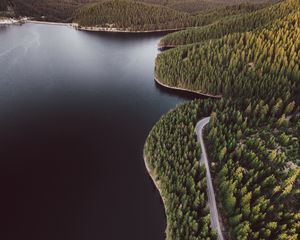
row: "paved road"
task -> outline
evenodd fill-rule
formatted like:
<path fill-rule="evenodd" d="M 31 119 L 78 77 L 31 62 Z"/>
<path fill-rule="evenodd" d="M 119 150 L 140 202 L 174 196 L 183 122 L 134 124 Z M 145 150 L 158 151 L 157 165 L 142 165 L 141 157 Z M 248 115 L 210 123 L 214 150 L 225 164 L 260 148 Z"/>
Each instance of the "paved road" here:
<path fill-rule="evenodd" d="M 200 165 L 205 164 L 206 170 L 207 190 L 209 207 L 210 209 L 211 227 L 217 231 L 218 236 L 219 240 L 224 240 L 224 238 L 221 229 L 219 220 L 217 207 L 216 205 L 215 194 L 212 182 L 206 151 L 203 139 L 203 129 L 208 123 L 210 119 L 210 117 L 208 117 L 201 120 L 197 123 L 195 131 L 196 131 L 198 142 L 200 142 L 202 152 L 200 161 Z"/>

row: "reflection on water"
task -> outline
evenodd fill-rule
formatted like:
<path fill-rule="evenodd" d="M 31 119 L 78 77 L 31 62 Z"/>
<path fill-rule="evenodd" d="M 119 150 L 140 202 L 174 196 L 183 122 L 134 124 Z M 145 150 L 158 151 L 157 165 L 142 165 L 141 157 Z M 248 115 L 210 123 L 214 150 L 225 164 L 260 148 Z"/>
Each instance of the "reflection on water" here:
<path fill-rule="evenodd" d="M 177 104 L 184 101 L 185 97 L 167 93 L 156 86 L 153 80 L 154 59 L 157 53 L 156 47 L 161 35 L 151 34 L 86 33 L 66 27 L 26 24 L 22 26 L 0 27 L 0 181 L 2 192 L 1 216 L 4 220 L 0 230 L 0 239 L 56 239 L 106 239 L 154 240 L 164 239 L 165 221 L 163 208 L 158 194 L 145 169 L 142 157 L 143 145 L 149 131 L 161 115 Z"/>

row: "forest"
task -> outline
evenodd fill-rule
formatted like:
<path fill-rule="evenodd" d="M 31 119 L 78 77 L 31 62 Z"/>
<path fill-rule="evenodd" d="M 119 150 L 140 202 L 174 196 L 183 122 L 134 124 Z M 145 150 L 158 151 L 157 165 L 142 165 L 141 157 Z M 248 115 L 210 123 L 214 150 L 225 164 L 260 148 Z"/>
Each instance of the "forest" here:
<path fill-rule="evenodd" d="M 225 9 L 223 8 L 239 5 L 245 5 L 243 4 L 249 5 L 247 4 L 254 5 L 267 4 L 271 4 L 277 1 L 278 0 L 254 0 L 250 1 L 244 0 L 225 0 L 227 1 L 219 0 L 179 0 L 180 1 L 176 0 L 172 1 L 166 1 L 169 2 L 165 5 L 176 10 L 181 11 L 187 12 L 193 15 L 196 15 L 200 13 L 212 12 L 213 11 L 218 10 Z"/>
<path fill-rule="evenodd" d="M 8 4 L 7 0 L 4 0 L 0 2 L 0 11 L 4 11 L 7 10 L 7 6 Z"/>
<path fill-rule="evenodd" d="M 189 139 L 197 139 L 194 131 L 196 123 L 204 117 L 211 116 L 210 121 L 204 132 L 210 167 L 213 178 L 221 221 L 226 239 L 246 240 L 250 239 L 273 240 L 299 240 L 300 224 L 300 91 L 300 14 L 299 1 L 288 0 L 242 14 L 220 14 L 220 19 L 204 27 L 194 28 L 167 35 L 163 40 L 170 38 L 169 45 L 184 45 L 162 52 L 156 57 L 155 76 L 157 80 L 166 85 L 195 91 L 206 94 L 223 95 L 220 100 L 211 99 L 197 100 L 184 104 L 163 116 L 150 132 L 144 148 L 153 172 L 159 182 L 167 177 L 169 184 L 161 184 L 168 202 L 176 202 L 189 187 L 187 183 L 190 173 L 176 169 L 186 169 L 187 162 L 191 162 L 191 155 L 200 166 L 199 144 L 192 148 L 199 153 L 193 155 Z M 187 231 L 173 236 L 169 239 L 187 239 L 191 236 L 202 240 L 204 236 L 187 235 Z M 173 227 L 174 218 L 168 218 L 168 215 L 176 214 L 180 206 L 179 202 L 171 213 L 167 209 L 167 222 Z M 214 239 L 216 234 L 213 230 L 205 239 Z M 192 230 L 192 224 L 183 224 Z M 207 215 L 201 213 L 199 220 Z M 187 208 L 186 215 L 191 214 Z M 186 128 L 191 131 L 180 131 Z M 205 184 L 203 179 L 198 182 Z"/>
<path fill-rule="evenodd" d="M 221 95 L 225 97 L 234 97 L 261 98 L 267 100 L 281 96 L 287 100 L 294 99 L 299 104 L 300 88 L 300 61 L 299 57 L 300 41 L 299 37 L 300 33 L 299 23 L 300 17 L 300 11 L 298 9 L 281 19 L 277 20 L 267 27 L 256 30 L 252 32 L 230 34 L 220 39 L 216 40 L 206 41 L 202 43 L 189 45 L 169 50 L 159 54 L 156 60 L 156 68 L 155 70 L 156 78 L 163 83 L 172 86 L 181 87 L 197 91 L 201 93 L 217 95 Z"/>
<path fill-rule="evenodd" d="M 71 22 L 73 17 L 74 11 L 82 6 L 86 4 L 94 2 L 98 0 L 62 0 L 58 1 L 54 0 L 38 0 L 40 1 L 32 0 L 9 0 L 9 3 L 13 8 L 16 16 L 23 16 L 32 17 L 37 20 L 51 21 L 58 22 Z"/>
<path fill-rule="evenodd" d="M 205 26 L 218 21 L 219 20 L 226 21 L 227 18 L 238 16 L 246 14 L 257 11 L 257 10 L 266 8 L 271 5 L 269 3 L 265 3 L 257 4 L 246 2 L 248 3 L 243 3 L 239 4 L 226 6 L 224 7 L 211 10 L 203 11 L 194 15 L 194 26 L 198 26 L 200 27 Z M 167 37 L 166 38 L 174 35 L 170 34 L 165 36 Z M 181 31 L 182 34 L 186 31 Z M 165 38 L 162 38 L 162 42 L 165 39 Z"/>
<path fill-rule="evenodd" d="M 195 126 L 197 121 L 206 116 L 211 116 L 211 120 L 205 132 L 205 141 L 208 148 L 209 158 L 223 223 L 226 230 L 225 235 L 227 239 L 236 239 L 297 240 L 300 227 L 300 198 L 299 191 L 300 183 L 299 179 L 300 171 L 300 121 L 299 106 L 293 101 L 286 103 L 280 98 L 267 102 L 260 100 L 234 100 L 224 98 L 220 100 L 196 100 L 182 105 L 163 116 L 150 132 L 145 144 L 144 151 L 152 173 L 159 184 L 167 203 L 165 207 L 168 222 L 167 239 L 216 239 L 215 231 L 206 230 L 207 224 L 201 229 L 202 224 L 198 225 L 198 232 L 193 231 L 195 222 L 203 222 L 209 213 L 205 207 L 207 199 L 205 188 L 205 175 L 201 175 L 204 171 L 199 163 L 200 157 L 200 148 L 196 143 Z M 193 208 L 198 209 L 198 216 L 193 212 Z M 197 193 L 204 196 L 197 200 Z M 200 168 L 200 174 L 196 173 Z"/>
<path fill-rule="evenodd" d="M 180 25 L 180 29 L 193 26 L 202 26 L 211 22 L 225 15 L 231 15 L 246 12 L 250 12 L 268 5 L 278 0 L 255 0 L 250 3 L 246 0 L 228 0 L 224 1 L 218 0 L 160 0 L 126 0 L 120 5 L 117 0 L 107 4 L 107 0 L 62 0 L 58 1 L 52 0 L 42 0 L 38 1 L 32 0 L 2 0 L 0 4 L 0 14 L 5 15 L 13 13 L 14 17 L 19 17 L 24 16 L 31 17 L 37 20 L 60 22 L 71 22 L 75 20 L 80 20 L 88 24 L 92 23 L 96 25 L 106 25 L 102 21 L 108 19 L 110 24 L 122 25 L 122 28 L 140 28 L 144 25 L 148 27 L 156 25 L 156 29 L 173 26 Z M 140 17 L 140 21 L 136 21 L 136 14 Z M 136 11 L 138 10 L 144 11 L 144 15 Z M 8 7 L 13 10 L 5 13 Z M 168 15 L 165 17 L 159 15 L 159 14 Z M 169 21 L 175 21 L 174 25 Z M 104 18 L 100 15 L 107 15 Z M 119 8 L 124 6 L 124 10 Z M 159 12 L 155 14 L 154 10 Z M 92 16 L 88 15 L 92 12 Z M 179 22 L 178 18 L 181 18 Z"/>
<path fill-rule="evenodd" d="M 130 1 L 120 0 L 114 0 L 112 1 L 108 1 L 87 6 L 77 11 L 73 21 L 84 27 L 88 26 L 103 27 L 122 29 L 126 29 L 135 31 L 165 29 L 181 29 L 186 27 L 192 25 L 192 18 L 186 13 L 179 12 L 172 9 L 160 6 Z"/>
<path fill-rule="evenodd" d="M 219 200 L 221 204 L 221 213 L 230 239 L 281 239 L 298 240 L 300 227 L 300 214 L 299 179 L 300 169 L 299 165 L 300 149 L 300 134 L 299 130 L 300 124 L 299 106 L 294 101 L 284 104 L 281 98 L 266 103 L 262 100 L 250 100 L 247 107 L 241 107 L 240 102 L 236 108 L 234 103 L 225 104 L 221 107 L 215 108 L 211 114 L 211 119 L 206 133 L 209 157 L 211 162 Z"/>
<path fill-rule="evenodd" d="M 162 198 L 166 199 L 165 204 L 165 208 L 167 219 L 166 239 L 189 239 L 193 240 L 200 239 L 216 239 L 216 234 L 210 228 L 210 219 L 209 210 L 206 203 L 207 201 L 206 187 L 205 168 L 199 166 L 200 147 L 197 143 L 194 128 L 199 115 L 206 116 L 205 108 L 202 113 L 198 110 L 202 106 L 197 102 L 192 102 L 189 104 L 183 105 L 165 115 L 154 127 L 151 131 L 146 141 L 144 149 L 145 159 L 149 166 L 151 175 L 154 177 L 161 190 Z"/>
<path fill-rule="evenodd" d="M 14 16 L 14 13 L 12 9 L 11 8 L 10 6 L 9 8 L 8 0 L 4 0 L 0 1 L 0 18 L 3 17 L 9 17 Z"/>
<path fill-rule="evenodd" d="M 197 26 L 201 26 L 202 27 L 190 28 L 186 29 L 186 30 L 166 35 L 160 42 L 160 47 L 171 46 L 176 46 L 183 45 L 205 41 L 212 39 L 217 39 L 222 37 L 231 33 L 244 32 L 252 31 L 258 28 L 261 28 L 270 24 L 274 21 L 283 17 L 299 9 L 299 0 L 286 0 L 270 6 L 264 4 L 258 5 L 251 5 L 247 7 L 247 5 L 238 6 L 220 10 L 216 10 L 216 18 L 212 17 L 208 14 L 203 14 L 209 17 L 209 21 L 206 21 L 201 24 L 201 19 L 204 15 L 199 14 L 199 21 Z"/>
<path fill-rule="evenodd" d="M 114 0 L 110 1 L 88 5 L 78 10 L 75 15 L 73 21 L 84 27 L 103 27 L 132 30 L 132 31 L 153 30 L 184 29 L 188 27 L 203 26 L 213 22 L 226 16 L 228 16 L 245 13 L 249 13 L 268 6 L 267 4 L 242 4 L 225 7 L 221 9 L 208 11 L 203 11 L 195 15 L 189 14 L 181 11 L 177 11 L 168 7 L 125 0 Z"/>

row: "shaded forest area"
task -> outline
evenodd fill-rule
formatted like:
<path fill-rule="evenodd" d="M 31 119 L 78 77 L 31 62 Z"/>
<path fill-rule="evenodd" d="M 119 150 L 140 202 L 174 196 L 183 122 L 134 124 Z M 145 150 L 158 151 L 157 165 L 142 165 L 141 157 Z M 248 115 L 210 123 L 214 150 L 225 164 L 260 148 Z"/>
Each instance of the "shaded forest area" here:
<path fill-rule="evenodd" d="M 85 27 L 92 27 L 113 28 L 125 30 L 138 31 L 177 29 L 184 29 L 188 27 L 191 27 L 207 25 L 224 17 L 252 12 L 270 5 L 264 4 L 244 4 L 229 6 L 217 10 L 207 11 L 194 15 L 184 12 L 175 10 L 168 7 L 137 2 L 138 1 L 118 0 L 113 0 L 111 1 L 106 1 L 101 3 L 91 4 L 77 10 L 74 18 L 74 22 L 79 23 L 80 26 Z"/>
<path fill-rule="evenodd" d="M 0 11 L 3 11 L 7 10 L 8 2 L 7 0 L 2 0 L 4 1 L 0 1 Z"/>
<path fill-rule="evenodd" d="M 38 20 L 68 22 L 72 21 L 75 11 L 81 8 L 89 5 L 94 3 L 98 3 L 105 2 L 105 0 L 59 0 L 61 1 L 53 0 L 38 0 L 40 1 L 32 0 L 2 0 L 0 3 L 0 11 L 3 15 L 9 5 L 12 9 L 15 17 L 23 16 L 32 17 Z M 244 0 L 228 0 L 224 1 L 216 0 L 173 0 L 169 1 L 165 0 L 143 0 L 139 1 L 130 1 L 133 2 L 141 2 L 163 6 L 186 13 L 195 14 L 200 12 L 211 11 L 215 9 L 227 6 L 235 5 L 247 2 L 249 1 Z M 252 3 L 270 3 L 277 0 L 256 0 Z M 119 12 L 120 14 L 124 14 L 124 12 Z"/>
<path fill-rule="evenodd" d="M 76 13 L 74 21 L 80 25 L 78 26 L 88 26 L 105 27 L 138 31 L 146 30 L 177 29 L 184 28 L 193 24 L 193 20 L 189 14 L 181 12 L 165 7 L 129 1 L 118 1 L 114 0 L 92 5 L 82 8 Z"/>
<path fill-rule="evenodd" d="M 32 0 L 3 0 L 0 6 L 2 5 L 2 11 L 7 10 L 7 7 L 11 7 L 14 11 L 15 17 L 23 16 L 32 17 L 37 20 L 56 21 L 68 22 L 72 20 L 72 17 L 75 10 L 84 5 L 90 3 L 98 1 L 99 0 L 59 0 L 61 1 L 53 0 L 38 0 L 40 1 Z"/>

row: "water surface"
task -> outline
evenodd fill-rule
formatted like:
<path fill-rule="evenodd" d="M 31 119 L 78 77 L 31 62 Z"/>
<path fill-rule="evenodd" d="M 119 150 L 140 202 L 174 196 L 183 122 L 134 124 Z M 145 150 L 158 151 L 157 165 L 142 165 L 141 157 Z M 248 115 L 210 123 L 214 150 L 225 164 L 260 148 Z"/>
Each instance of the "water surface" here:
<path fill-rule="evenodd" d="M 1 198 L 0 216 L 3 220 L 0 229 L 0 239 L 58 240 L 75 239 L 88 240 L 96 239 L 111 240 L 159 240 L 164 239 L 165 223 L 164 211 L 159 195 L 145 169 L 142 155 L 143 145 L 148 133 L 160 116 L 185 99 L 160 90 L 153 81 L 154 60 L 157 53 L 156 46 L 162 34 L 140 34 L 92 33 L 77 31 L 68 27 L 33 24 L 26 24 L 22 26 L 10 26 L 0 28 L 0 176 Z"/>

